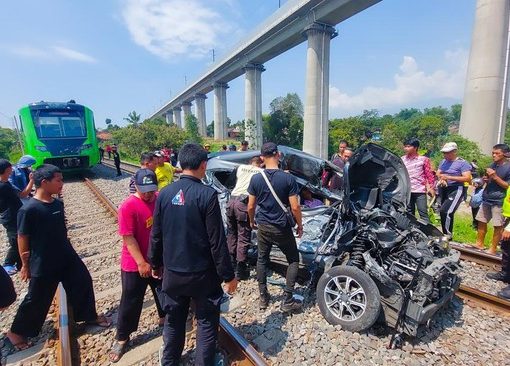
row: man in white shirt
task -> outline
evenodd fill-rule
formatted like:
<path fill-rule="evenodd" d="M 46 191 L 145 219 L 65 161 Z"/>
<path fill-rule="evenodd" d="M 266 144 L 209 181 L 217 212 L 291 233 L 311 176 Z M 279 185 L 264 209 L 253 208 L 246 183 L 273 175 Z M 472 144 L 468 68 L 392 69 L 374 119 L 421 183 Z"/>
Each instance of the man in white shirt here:
<path fill-rule="evenodd" d="M 247 263 L 247 253 L 248 247 L 251 241 L 251 228 L 247 211 L 247 206 L 248 194 L 247 190 L 252 177 L 256 174 L 260 173 L 262 161 L 258 156 L 251 159 L 249 165 L 245 164 L 238 166 L 236 174 L 237 180 L 226 209 L 227 221 L 227 242 L 237 280 L 246 280 L 249 276 L 249 271 Z"/>

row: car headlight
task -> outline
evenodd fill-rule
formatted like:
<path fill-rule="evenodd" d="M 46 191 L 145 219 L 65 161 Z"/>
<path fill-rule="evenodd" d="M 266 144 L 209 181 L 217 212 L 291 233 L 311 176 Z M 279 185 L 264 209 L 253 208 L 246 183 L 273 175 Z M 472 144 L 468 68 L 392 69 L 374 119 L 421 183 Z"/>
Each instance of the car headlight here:
<path fill-rule="evenodd" d="M 308 241 L 302 241 L 297 245 L 298 251 L 305 253 L 315 253 L 316 249 L 316 245 L 312 242 Z"/>

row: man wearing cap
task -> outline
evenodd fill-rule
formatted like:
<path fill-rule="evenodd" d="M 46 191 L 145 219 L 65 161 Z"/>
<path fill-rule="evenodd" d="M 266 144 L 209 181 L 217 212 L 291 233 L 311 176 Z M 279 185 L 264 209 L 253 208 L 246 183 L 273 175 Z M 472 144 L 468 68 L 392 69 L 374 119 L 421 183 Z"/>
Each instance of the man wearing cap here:
<path fill-rule="evenodd" d="M 241 143 L 241 147 L 240 151 L 247 151 L 248 149 L 248 141 L 244 140 Z"/>
<path fill-rule="evenodd" d="M 453 234 L 453 223 L 454 215 L 460 204 L 463 198 L 464 188 L 464 182 L 471 182 L 471 165 L 463 159 L 457 156 L 457 152 L 458 148 L 456 142 L 447 142 L 441 150 L 444 156 L 439 166 L 437 174 L 441 188 L 441 201 L 440 214 L 443 233 L 451 238 Z"/>
<path fill-rule="evenodd" d="M 0 159 L 0 221 L 6 230 L 9 247 L 6 254 L 4 262 L 4 269 L 11 276 L 21 269 L 22 263 L 18 250 L 17 233 L 17 214 L 22 205 L 22 203 L 19 197 L 19 191 L 12 186 L 8 179 L 9 179 L 13 169 L 11 163 L 5 159 Z M 30 189 L 33 184 L 33 179 L 31 174 L 29 183 Z"/>
<path fill-rule="evenodd" d="M 501 238 L 504 222 L 502 211 L 503 202 L 510 180 L 510 164 L 505 156 L 510 152 L 510 147 L 506 144 L 497 144 L 493 146 L 492 155 L 493 163 L 486 169 L 486 173 L 482 179 L 487 183 L 482 195 L 482 204 L 476 216 L 477 224 L 477 240 L 476 244 L 478 248 L 484 249 L 484 243 L 487 230 L 487 224 L 492 220 L 494 231 L 492 239 L 491 247 L 489 251 L 492 254 L 496 254 L 497 246 Z"/>
<path fill-rule="evenodd" d="M 23 155 L 19 160 L 17 164 L 13 167 L 12 172 L 9 178 L 9 181 L 14 188 L 19 192 L 19 197 L 21 198 L 22 202 L 26 202 L 31 194 L 33 186 L 33 180 L 30 178 L 31 166 L 35 164 L 36 160 L 30 155 Z"/>
<path fill-rule="evenodd" d="M 151 267 L 148 261 L 147 256 L 150 240 L 150 234 L 153 223 L 153 215 L 158 188 L 156 175 L 153 171 L 145 168 L 137 171 L 134 177 L 136 193 L 130 196 L 119 206 L 118 215 L 119 234 L 122 236 L 123 242 L 121 253 L 121 275 L 122 293 L 118 312 L 117 331 L 116 340 L 110 353 L 111 362 L 117 362 L 126 350 L 131 333 L 137 330 L 147 285 L 151 287 L 159 317 L 159 321 L 162 325 L 165 314 L 161 308 L 157 294 L 155 289 L 161 284 L 161 280 L 151 277 Z"/>
<path fill-rule="evenodd" d="M 155 151 L 154 154 L 157 160 L 157 165 L 155 171 L 157 177 L 158 187 L 158 192 L 169 184 L 173 182 L 174 177 L 174 173 L 180 173 L 182 170 L 178 168 L 174 167 L 168 162 L 166 162 L 164 154 L 160 151 Z"/>
<path fill-rule="evenodd" d="M 164 346 L 161 359 L 163 365 L 179 365 L 185 342 L 185 329 L 190 303 L 193 300 L 197 322 L 197 341 L 195 353 L 195 365 L 213 365 L 215 361 L 215 352 L 219 324 L 220 302 L 223 297 L 222 281 L 228 294 L 236 291 L 237 283 L 229 256 L 217 193 L 213 188 L 205 185 L 201 181 L 205 176 L 207 161 L 207 151 L 198 144 L 185 144 L 179 152 L 179 161 L 183 171 L 179 180 L 171 184 L 161 191 L 156 202 L 149 254 L 154 276 L 163 276 L 163 281 L 160 299 L 163 309 L 167 314 L 163 332 Z"/>
<path fill-rule="evenodd" d="M 421 220 L 427 223 L 430 223 L 427 207 L 427 193 L 435 194 L 433 189 L 434 183 L 434 177 L 432 173 L 431 166 L 429 158 L 418 155 L 418 149 L 420 145 L 419 139 L 411 138 L 404 142 L 404 150 L 405 154 L 402 158 L 402 160 L 407 169 L 411 185 L 411 197 L 408 212 L 414 216 L 417 208 Z"/>
<path fill-rule="evenodd" d="M 145 152 L 141 154 L 140 161 L 140 168 L 144 169 L 144 168 L 148 169 L 152 171 L 155 171 L 158 164 L 158 159 L 153 152 Z M 134 175 L 130 178 L 129 187 L 129 193 L 132 194 L 136 193 L 135 182 Z"/>
<path fill-rule="evenodd" d="M 253 176 L 248 187 L 249 198 L 248 205 L 248 212 L 252 228 L 258 228 L 257 237 L 258 254 L 257 263 L 257 276 L 260 298 L 259 309 L 265 309 L 269 306 L 270 296 L 267 287 L 266 271 L 269 263 L 271 249 L 274 244 L 284 253 L 288 262 L 286 277 L 285 296 L 281 306 L 282 311 L 287 312 L 301 309 L 302 303 L 293 297 L 294 288 L 297 277 L 299 264 L 299 255 L 292 227 L 297 224 L 297 236 L 301 237 L 303 230 L 301 212 L 299 201 L 299 188 L 295 179 L 292 175 L 279 169 L 279 159 L 280 155 L 276 143 L 268 142 L 261 147 L 261 156 L 266 168 L 259 174 Z M 281 206 L 278 200 L 287 208 L 285 209 Z"/>
<path fill-rule="evenodd" d="M 210 151 L 210 144 L 206 143 L 204 146 L 204 148 L 208 154 Z"/>

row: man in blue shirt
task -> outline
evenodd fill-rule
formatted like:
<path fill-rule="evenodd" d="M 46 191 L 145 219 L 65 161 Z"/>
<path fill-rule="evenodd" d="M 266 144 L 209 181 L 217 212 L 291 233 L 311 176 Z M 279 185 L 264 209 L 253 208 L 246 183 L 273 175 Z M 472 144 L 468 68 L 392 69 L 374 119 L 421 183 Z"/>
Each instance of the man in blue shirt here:
<path fill-rule="evenodd" d="M 261 149 L 261 156 L 265 164 L 265 168 L 263 172 L 252 177 L 248 189 L 249 196 L 248 211 L 250 222 L 253 229 L 258 229 L 257 236 L 258 255 L 257 262 L 257 277 L 260 295 L 260 309 L 265 309 L 269 306 L 270 297 L 267 287 L 266 271 L 269 263 L 271 249 L 274 244 L 284 253 L 289 264 L 286 275 L 285 297 L 281 307 L 283 312 L 287 312 L 301 309 L 302 303 L 293 297 L 294 288 L 297 277 L 299 264 L 299 255 L 292 227 L 297 224 L 297 236 L 301 237 L 303 230 L 301 212 L 299 201 L 299 188 L 295 179 L 292 175 L 283 171 L 278 168 L 280 154 L 275 143 L 269 142 L 263 145 Z M 267 177 L 275 193 L 283 205 L 290 206 L 291 213 L 287 214 L 288 209 L 284 210 L 273 194 L 263 175 Z M 294 216 L 295 224 L 290 220 L 289 214 Z M 255 207 L 259 207 L 255 216 Z"/>
<path fill-rule="evenodd" d="M 28 200 L 30 194 L 33 187 L 33 181 L 30 176 L 31 170 L 31 166 L 35 164 L 36 160 L 30 155 L 23 155 L 19 160 L 17 164 L 13 166 L 13 170 L 9 178 L 9 181 L 14 188 L 19 192 L 19 196 L 23 203 Z"/>
<path fill-rule="evenodd" d="M 441 200 L 440 214 L 443 233 L 451 238 L 453 231 L 453 221 L 455 213 L 463 199 L 464 187 L 464 182 L 471 182 L 471 165 L 463 159 L 457 156 L 457 152 L 458 148 L 456 142 L 447 142 L 441 150 L 445 158 L 441 162 L 437 174 L 439 179 L 439 183 L 442 188 L 440 196 Z"/>

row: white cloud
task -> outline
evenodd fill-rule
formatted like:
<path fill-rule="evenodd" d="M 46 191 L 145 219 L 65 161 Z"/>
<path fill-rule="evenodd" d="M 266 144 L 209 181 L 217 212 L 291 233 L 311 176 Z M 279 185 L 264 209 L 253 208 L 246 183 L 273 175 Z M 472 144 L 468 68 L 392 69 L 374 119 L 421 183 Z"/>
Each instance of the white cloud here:
<path fill-rule="evenodd" d="M 185 56 L 193 58 L 203 57 L 219 44 L 219 37 L 232 32 L 233 26 L 225 20 L 228 16 L 222 16 L 220 11 L 214 10 L 215 5 L 222 5 L 225 10 L 231 7 L 230 1 L 220 0 L 127 0 L 122 16 L 135 43 L 145 48 L 152 53 L 166 59 Z"/>
<path fill-rule="evenodd" d="M 96 59 L 91 56 L 88 55 L 78 51 L 69 48 L 58 46 L 54 46 L 53 49 L 56 53 L 58 55 L 65 58 L 76 61 L 90 63 L 96 63 L 97 61 Z"/>
<path fill-rule="evenodd" d="M 43 59 L 48 59 L 63 58 L 74 61 L 90 63 L 95 63 L 98 61 L 93 57 L 83 53 L 66 47 L 58 46 L 54 46 L 46 48 L 41 48 L 35 47 L 28 45 L 24 45 L 20 46 L 14 46 L 7 49 L 13 54 L 25 58 L 42 60 Z"/>
<path fill-rule="evenodd" d="M 377 109 L 404 106 L 428 100 L 446 98 L 461 99 L 463 94 L 468 55 L 465 50 L 460 49 L 453 51 L 446 51 L 444 55 L 444 63 L 441 69 L 428 73 L 420 69 L 416 60 L 410 56 L 404 56 L 403 60 L 399 67 L 399 71 L 393 77 L 394 85 L 390 87 L 370 86 L 364 87 L 360 93 L 353 95 L 349 95 L 334 86 L 330 86 L 330 110 L 343 113 L 360 112 L 365 109 Z"/>

